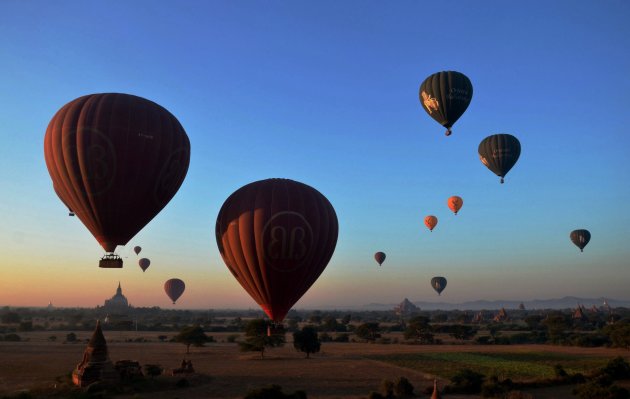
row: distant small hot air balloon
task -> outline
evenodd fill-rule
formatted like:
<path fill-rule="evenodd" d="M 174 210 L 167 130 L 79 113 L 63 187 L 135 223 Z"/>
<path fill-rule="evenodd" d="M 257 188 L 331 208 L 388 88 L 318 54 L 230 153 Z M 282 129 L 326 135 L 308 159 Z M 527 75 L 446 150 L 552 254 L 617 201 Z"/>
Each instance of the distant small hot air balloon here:
<path fill-rule="evenodd" d="M 139 265 L 143 272 L 150 266 L 150 260 L 146 258 L 141 258 L 139 261 Z"/>
<path fill-rule="evenodd" d="M 520 141 L 515 137 L 509 134 L 496 134 L 485 138 L 479 145 L 478 151 L 481 162 L 489 169 L 502 179 L 499 181 L 503 184 L 505 176 L 515 164 L 519 158 L 521 151 Z"/>
<path fill-rule="evenodd" d="M 463 204 L 463 200 L 461 197 L 457 196 L 451 196 L 447 201 L 448 207 L 454 212 L 455 216 L 461 208 Z"/>
<path fill-rule="evenodd" d="M 182 280 L 175 278 L 167 280 L 164 285 L 164 289 L 166 293 L 175 305 L 177 299 L 182 295 L 185 289 L 185 284 Z"/>
<path fill-rule="evenodd" d="M 431 233 L 432 231 L 436 226 L 438 222 L 438 218 L 432 215 L 429 215 L 424 218 L 424 224 L 430 229 Z"/>
<path fill-rule="evenodd" d="M 447 282 L 446 278 L 437 276 L 431 279 L 431 285 L 436 292 L 440 295 L 441 295 L 441 293 L 445 288 L 447 284 Z"/>
<path fill-rule="evenodd" d="M 443 71 L 431 75 L 424 80 L 419 89 L 419 98 L 424 110 L 437 122 L 447 128 L 446 135 L 450 136 L 452 125 L 458 120 L 468 107 L 472 98 L 473 92 L 473 88 L 471 82 L 464 74 L 454 71 Z"/>
<path fill-rule="evenodd" d="M 135 254 L 137 255 L 141 252 L 142 248 L 139 246 L 135 246 L 134 249 Z"/>
<path fill-rule="evenodd" d="M 386 254 L 383 252 L 376 252 L 374 256 L 375 259 L 379 265 L 380 267 L 386 258 Z"/>
<path fill-rule="evenodd" d="M 583 252 L 584 247 L 588 244 L 591 238 L 591 235 L 589 231 L 585 229 L 579 229 L 571 232 L 570 237 L 571 241 Z"/>

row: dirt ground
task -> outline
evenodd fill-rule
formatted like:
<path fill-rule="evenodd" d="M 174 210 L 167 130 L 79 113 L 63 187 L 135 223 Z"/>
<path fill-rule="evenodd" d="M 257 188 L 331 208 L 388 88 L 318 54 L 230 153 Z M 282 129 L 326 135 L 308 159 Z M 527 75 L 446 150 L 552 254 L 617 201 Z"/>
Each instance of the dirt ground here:
<path fill-rule="evenodd" d="M 475 351 L 518 352 L 544 351 L 608 357 L 623 356 L 628 357 L 628 351 L 604 348 L 583 348 L 536 345 L 485 346 L 471 345 L 459 345 L 419 346 L 392 344 L 387 345 L 355 343 L 323 343 L 321 352 L 305 360 L 304 354 L 295 351 L 290 343 L 281 348 L 276 348 L 266 351 L 264 360 L 256 353 L 240 352 L 236 344 L 226 342 L 225 335 L 213 334 L 218 341 L 199 348 L 191 348 L 191 355 L 185 355 L 185 346 L 177 343 L 157 342 L 158 332 L 105 332 L 112 361 L 125 359 L 136 360 L 143 364 L 158 364 L 166 368 L 177 368 L 183 359 L 191 360 L 197 373 L 209 376 L 209 382 L 184 389 L 135 395 L 134 398 L 242 398 L 249 390 L 272 384 L 280 385 L 285 393 L 303 389 L 310 398 L 365 398 L 372 391 L 377 391 L 383 378 L 393 380 L 402 376 L 409 379 L 418 392 L 431 385 L 434 377 L 420 372 L 365 358 L 375 354 Z M 66 333 L 38 332 L 20 335 L 29 342 L 0 342 L 0 395 L 5 395 L 19 390 L 45 386 L 54 387 L 56 377 L 68 375 L 81 359 L 89 333 L 77 333 L 80 343 L 63 343 Z M 537 398 L 545 399 L 570 397 L 570 387 L 557 387 L 530 392 Z M 150 339 L 148 343 L 131 343 L 123 341 L 141 336 Z M 52 335 L 58 336 L 57 342 L 51 342 L 46 339 Z M 465 398 L 466 396 L 447 395 L 446 398 Z M 437 380 L 442 385 L 448 382 Z M 172 333 L 163 333 L 172 337 Z"/>

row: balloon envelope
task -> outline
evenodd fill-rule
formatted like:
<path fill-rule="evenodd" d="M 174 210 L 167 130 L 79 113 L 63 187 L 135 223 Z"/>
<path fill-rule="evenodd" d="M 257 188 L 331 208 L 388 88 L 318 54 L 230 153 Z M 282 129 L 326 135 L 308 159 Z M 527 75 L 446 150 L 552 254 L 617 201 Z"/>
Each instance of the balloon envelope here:
<path fill-rule="evenodd" d="M 173 301 L 173 304 L 175 304 L 177 300 L 183 293 L 185 289 L 185 284 L 182 280 L 175 278 L 166 281 L 164 285 L 164 289 L 169 298 Z"/>
<path fill-rule="evenodd" d="M 571 231 L 570 236 L 571 241 L 582 251 L 589 242 L 591 238 L 591 235 L 589 231 L 585 229 L 580 229 Z"/>
<path fill-rule="evenodd" d="M 139 263 L 140 268 L 144 271 L 143 272 L 150 266 L 150 260 L 146 258 L 141 258 L 138 263 Z"/>
<path fill-rule="evenodd" d="M 142 248 L 139 246 L 135 246 L 134 249 L 135 254 L 137 255 L 141 252 Z"/>
<path fill-rule="evenodd" d="M 471 82 L 464 74 L 454 71 L 443 71 L 431 75 L 424 80 L 419 89 L 419 98 L 423 108 L 433 119 L 448 129 L 446 135 L 450 135 L 452 126 L 462 115 L 469 105 L 473 94 L 473 88 Z"/>
<path fill-rule="evenodd" d="M 509 134 L 496 134 L 485 138 L 479 145 L 478 150 L 481 162 L 489 169 L 501 178 L 502 184 L 505 176 L 516 163 L 521 153 L 521 148 L 519 140 L 515 137 Z"/>
<path fill-rule="evenodd" d="M 382 265 L 382 264 L 386 258 L 386 254 L 382 252 L 376 252 L 374 256 L 375 258 L 375 259 L 379 265 L 379 266 Z"/>
<path fill-rule="evenodd" d="M 424 223 L 430 230 L 431 231 L 435 228 L 438 222 L 438 218 L 432 215 L 429 215 L 424 218 Z"/>
<path fill-rule="evenodd" d="M 180 187 L 187 173 L 190 155 L 189 139 L 181 125 L 173 115 L 158 104 L 137 96 L 113 93 L 87 95 L 76 99 L 63 106 L 53 117 L 47 128 L 44 141 L 44 151 L 47 168 L 60 198 L 69 206 L 107 252 L 113 252 L 117 245 L 124 245 L 164 208 Z"/>
<path fill-rule="evenodd" d="M 436 292 L 440 295 L 441 295 L 441 293 L 445 288 L 447 284 L 447 282 L 446 278 L 442 277 L 435 277 L 431 279 L 431 285 Z"/>
<path fill-rule="evenodd" d="M 447 201 L 448 206 L 455 214 L 456 215 L 463 205 L 463 200 L 461 197 L 457 196 L 451 196 Z"/>
<path fill-rule="evenodd" d="M 227 267 L 240 284 L 274 322 L 281 322 L 291 308 L 318 278 L 332 257 L 338 237 L 338 220 L 331 203 L 317 190 L 303 183 L 286 179 L 269 179 L 251 183 L 242 187 L 227 198 L 218 215 L 215 229 L 218 248 Z"/>

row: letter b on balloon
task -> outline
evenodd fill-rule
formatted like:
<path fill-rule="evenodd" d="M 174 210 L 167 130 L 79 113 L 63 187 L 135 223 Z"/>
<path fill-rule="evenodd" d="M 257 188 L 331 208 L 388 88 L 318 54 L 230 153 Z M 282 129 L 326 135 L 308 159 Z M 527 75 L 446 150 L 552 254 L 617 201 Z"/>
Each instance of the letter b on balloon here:
<path fill-rule="evenodd" d="M 313 248 L 313 231 L 311 226 L 301 213 L 289 211 L 279 212 L 272 216 L 263 228 L 263 244 L 265 260 L 276 270 L 285 272 L 292 271 L 302 266 L 306 260 L 310 258 L 310 254 Z"/>

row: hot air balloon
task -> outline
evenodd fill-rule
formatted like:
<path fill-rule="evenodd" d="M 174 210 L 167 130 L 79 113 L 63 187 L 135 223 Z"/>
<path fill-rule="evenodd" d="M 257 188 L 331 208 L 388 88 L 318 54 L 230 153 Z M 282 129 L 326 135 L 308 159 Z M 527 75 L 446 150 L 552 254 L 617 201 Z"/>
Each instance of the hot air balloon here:
<path fill-rule="evenodd" d="M 60 198 L 71 208 L 107 253 L 100 263 L 99 267 L 122 267 L 122 259 L 113 253 L 117 245 L 124 245 L 162 210 L 179 189 L 187 173 L 190 156 L 190 146 L 188 137 L 177 119 L 160 105 L 140 97 L 126 94 L 106 93 L 88 95 L 75 99 L 64 106 L 54 115 L 47 128 L 44 141 L 44 151 L 47 168 Z"/>
<path fill-rule="evenodd" d="M 463 200 L 461 197 L 457 196 L 451 196 L 447 201 L 447 203 L 448 207 L 454 212 L 455 216 L 461 208 L 463 204 Z"/>
<path fill-rule="evenodd" d="M 570 238 L 573 243 L 583 252 L 584 247 L 588 244 L 591 238 L 591 235 L 589 231 L 584 229 L 577 229 L 579 230 L 575 230 L 570 233 Z"/>
<path fill-rule="evenodd" d="M 419 99 L 424 109 L 432 118 L 443 126 L 447 128 L 446 135 L 448 136 L 452 133 L 451 128 L 466 110 L 470 103 L 473 93 L 473 88 L 471 82 L 464 74 L 454 71 L 443 71 L 431 75 L 424 80 L 419 89 Z"/>
<path fill-rule="evenodd" d="M 138 263 L 141 269 L 142 269 L 144 273 L 146 270 L 150 265 L 150 260 L 146 258 L 141 258 Z"/>
<path fill-rule="evenodd" d="M 139 246 L 135 246 L 133 250 L 134 250 L 135 254 L 137 255 L 141 252 L 142 248 Z"/>
<path fill-rule="evenodd" d="M 181 280 L 177 278 L 173 278 L 166 281 L 164 285 L 164 289 L 169 298 L 173 301 L 174 305 L 176 302 L 183 293 L 185 289 L 185 283 Z"/>
<path fill-rule="evenodd" d="M 216 238 L 219 251 L 229 270 L 245 290 L 261 307 L 273 323 L 281 323 L 287 313 L 317 279 L 326 267 L 334 252 L 338 235 L 338 220 L 332 205 L 319 191 L 303 183 L 286 179 L 267 179 L 245 185 L 229 196 L 220 209 L 216 224 Z"/>
<path fill-rule="evenodd" d="M 436 226 L 438 222 L 438 218 L 432 215 L 429 215 L 424 218 L 424 224 L 430 229 L 431 233 L 432 231 Z"/>
<path fill-rule="evenodd" d="M 515 164 L 520 156 L 521 148 L 519 140 L 515 137 L 509 134 L 496 134 L 485 138 L 479 145 L 478 150 L 481 162 L 489 169 L 501 178 L 500 182 L 504 183 L 504 177 Z"/>
<path fill-rule="evenodd" d="M 441 295 L 441 293 L 445 288 L 447 284 L 447 282 L 446 278 L 442 277 L 435 277 L 431 279 L 431 285 L 436 292 L 440 295 Z"/>
<path fill-rule="evenodd" d="M 374 256 L 375 259 L 379 265 L 380 267 L 386 258 L 386 254 L 382 252 L 376 252 Z"/>

